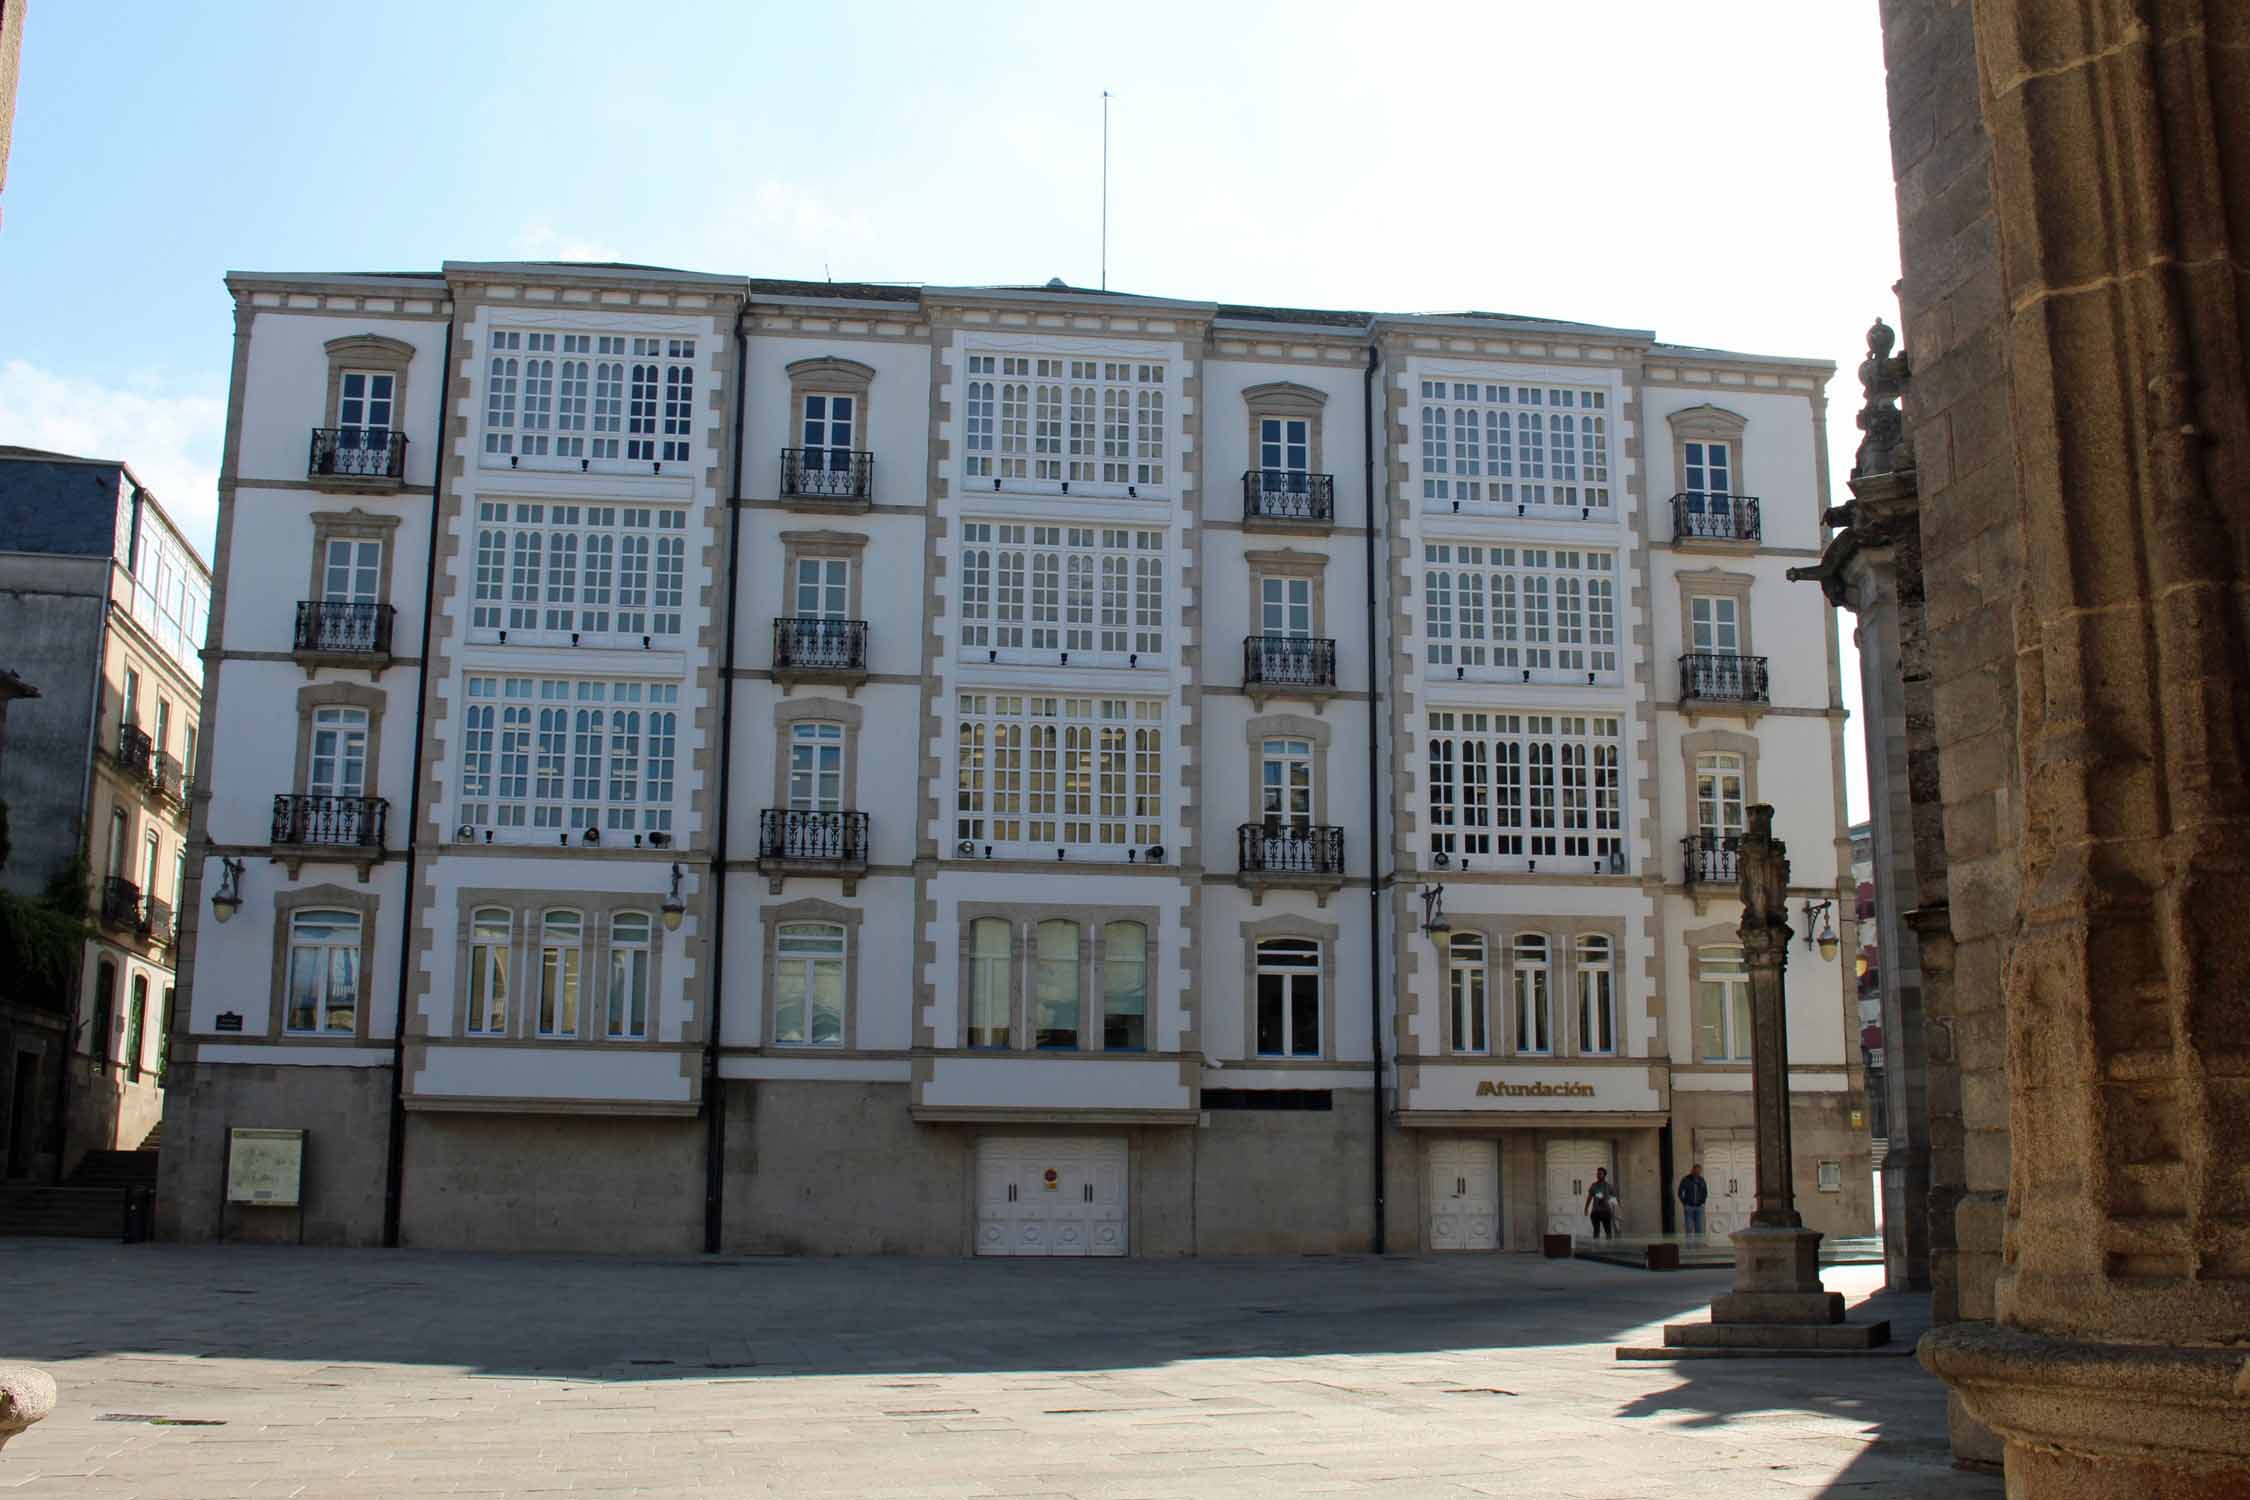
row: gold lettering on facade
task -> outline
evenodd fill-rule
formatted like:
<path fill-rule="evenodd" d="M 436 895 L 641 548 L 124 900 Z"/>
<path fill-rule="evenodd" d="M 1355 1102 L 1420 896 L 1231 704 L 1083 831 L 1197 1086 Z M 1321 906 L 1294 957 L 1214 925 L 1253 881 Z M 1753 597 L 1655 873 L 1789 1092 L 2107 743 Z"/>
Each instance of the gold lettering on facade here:
<path fill-rule="evenodd" d="M 1537 1097 L 1541 1098 L 1578 1097 L 1594 1097 L 1596 1091 L 1593 1085 L 1582 1082 L 1560 1083 L 1513 1083 L 1487 1079 L 1479 1082 L 1475 1091 L 1477 1097 Z"/>

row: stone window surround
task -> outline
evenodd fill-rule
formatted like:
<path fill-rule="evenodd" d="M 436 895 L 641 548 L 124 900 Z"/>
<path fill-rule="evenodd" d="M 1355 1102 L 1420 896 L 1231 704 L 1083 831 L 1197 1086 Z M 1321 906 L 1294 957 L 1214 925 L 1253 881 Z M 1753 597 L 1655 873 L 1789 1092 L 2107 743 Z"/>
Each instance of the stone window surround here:
<path fill-rule="evenodd" d="M 379 797 L 379 767 L 382 719 L 388 695 L 369 685 L 343 682 L 312 683 L 297 690 L 298 731 L 292 789 L 301 796 L 308 793 L 316 708 L 326 707 L 357 707 L 367 712 L 367 747 L 362 797 Z"/>
<path fill-rule="evenodd" d="M 1747 484 L 1743 438 L 1748 419 L 1732 411 L 1706 403 L 1669 412 L 1667 418 L 1672 436 L 1674 493 L 1684 492 L 1686 469 L 1684 447 L 1687 442 L 1724 442 L 1729 446 L 1729 480 L 1731 492 L 1735 494 L 1754 494 Z"/>
<path fill-rule="evenodd" d="M 1290 714 L 1255 715 L 1244 724 L 1248 753 L 1248 804 L 1243 823 L 1262 823 L 1264 741 L 1276 738 L 1307 739 L 1312 747 L 1312 821 L 1315 827 L 1326 826 L 1328 757 L 1331 735 L 1329 727 L 1319 719 Z"/>
<path fill-rule="evenodd" d="M 379 604 L 389 606 L 392 598 L 392 567 L 396 552 L 395 539 L 401 517 L 379 515 L 356 507 L 346 512 L 313 512 L 310 517 L 313 528 L 311 576 L 306 599 L 317 601 L 325 598 L 325 559 L 330 540 L 374 540 L 383 545 L 378 570 Z"/>
<path fill-rule="evenodd" d="M 409 368 L 416 351 L 412 344 L 368 331 L 328 340 L 324 345 L 328 367 L 326 402 L 319 426 L 339 425 L 342 376 L 348 371 L 364 371 L 394 375 L 392 432 L 403 432 Z"/>
<path fill-rule="evenodd" d="M 341 1046 L 365 1045 L 369 1038 L 370 985 L 374 971 L 376 929 L 380 899 L 374 891 L 331 884 L 279 889 L 274 896 L 273 958 L 269 993 L 271 997 L 264 1036 L 267 1041 L 292 1045 Z M 361 925 L 360 960 L 360 991 L 355 1008 L 354 1029 L 350 1035 L 291 1033 L 285 1029 L 292 919 L 299 910 L 346 910 L 358 915 Z"/>
<path fill-rule="evenodd" d="M 1267 578 L 1309 578 L 1311 582 L 1310 596 L 1311 638 L 1326 638 L 1325 605 L 1325 572 L 1330 559 L 1326 554 L 1284 548 L 1275 550 L 1250 550 L 1243 555 L 1250 574 L 1250 635 L 1263 635 L 1262 608 L 1262 585 Z"/>
<path fill-rule="evenodd" d="M 1247 469 L 1261 469 L 1261 421 L 1267 418 L 1302 419 L 1308 424 L 1308 473 L 1324 473 L 1322 419 L 1328 394 L 1314 387 L 1282 380 L 1246 387 L 1242 393 L 1247 410 L 1249 447 Z"/>
<path fill-rule="evenodd" d="M 665 935 L 657 894 L 644 891 L 543 890 L 467 887 L 456 890 L 455 1002 L 449 1036 L 453 1041 L 508 1046 L 580 1046 L 602 1042 L 644 1047 L 662 1034 Z M 573 912 L 581 918 L 580 1031 L 577 1036 L 541 1035 L 536 1032 L 537 966 L 541 921 L 546 912 Z M 637 912 L 650 918 L 649 1001 L 646 1034 L 639 1038 L 606 1034 L 609 938 L 615 916 Z M 474 911 L 501 908 L 510 916 L 508 1026 L 503 1033 L 469 1032 L 467 1025 Z"/>
<path fill-rule="evenodd" d="M 1450 1019 L 1452 954 L 1450 936 L 1439 952 L 1441 1050 L 1451 1055 L 1503 1058 L 1526 1057 L 1548 1062 L 1580 1057 L 1623 1058 L 1631 1056 L 1624 1002 L 1624 963 L 1625 925 L 1623 917 L 1591 915 L 1557 916 L 1470 913 L 1449 916 L 1454 933 L 1473 931 L 1486 937 L 1487 1035 L 1491 1045 L 1485 1053 L 1456 1053 L 1446 1033 Z M 1550 1001 L 1554 1004 L 1557 1046 L 1548 1053 L 1519 1053 L 1514 1049 L 1513 984 L 1514 944 L 1517 937 L 1530 935 L 1545 936 L 1549 945 Z M 1611 948 L 1613 1032 L 1619 1044 L 1614 1052 L 1590 1053 L 1579 1047 L 1577 1037 L 1579 939 L 1592 935 L 1608 936 Z"/>
<path fill-rule="evenodd" d="M 1752 575 L 1716 569 L 1681 571 L 1676 575 L 1681 611 L 1681 650 L 1683 654 L 1694 652 L 1692 621 L 1692 600 L 1696 597 L 1726 597 L 1736 600 L 1739 643 L 1738 650 L 1742 656 L 1755 655 L 1752 627 L 1751 595 L 1755 579 Z"/>
<path fill-rule="evenodd" d="M 1065 1049 L 1033 1047 L 1031 1032 L 1033 963 L 1036 957 L 1036 928 L 1051 919 L 1074 922 L 1079 929 L 1077 966 L 1080 974 L 1080 1043 L 1076 1053 L 1140 1057 L 1156 1051 L 1157 996 L 1154 991 L 1160 911 L 1158 907 L 1055 905 L 963 902 L 956 909 L 959 948 L 957 1045 L 966 1051 L 971 1011 L 975 923 L 986 918 L 1007 921 L 1010 938 L 1007 983 L 1010 1011 L 1008 1050 L 974 1048 L 974 1056 L 1022 1055 L 1040 1057 L 1073 1055 Z M 1149 1044 L 1140 1050 L 1108 1054 L 1101 1042 L 1105 1028 L 1106 928 L 1111 922 L 1133 921 L 1144 927 L 1145 991 L 1144 1023 Z"/>
<path fill-rule="evenodd" d="M 864 619 L 862 600 L 864 567 L 862 558 L 869 538 L 863 534 L 826 530 L 809 531 L 782 531 L 779 536 L 783 551 L 782 615 L 794 617 L 796 611 L 795 594 L 799 560 L 840 558 L 849 561 L 846 619 Z"/>
<path fill-rule="evenodd" d="M 790 404 L 784 447 L 802 447 L 804 400 L 807 395 L 845 395 L 855 397 L 854 450 L 871 452 L 873 448 L 869 418 L 871 384 L 878 371 L 865 363 L 825 354 L 801 359 L 784 366 L 790 382 Z"/>
<path fill-rule="evenodd" d="M 857 998 L 861 951 L 860 934 L 863 910 L 818 898 L 807 898 L 762 906 L 758 911 L 763 932 L 761 1034 L 768 1048 L 789 1054 L 849 1051 L 856 1046 L 858 1011 Z M 818 923 L 844 928 L 844 979 L 843 1008 L 837 1044 L 776 1042 L 777 1028 L 779 931 L 782 926 Z"/>
<path fill-rule="evenodd" d="M 1341 929 L 1338 924 L 1320 922 L 1306 916 L 1287 912 L 1238 924 L 1243 947 L 1243 1023 L 1242 1066 L 1259 1068 L 1286 1067 L 1334 1068 L 1337 1057 L 1335 1018 L 1337 999 L 1337 951 Z M 1257 1052 L 1258 972 L 1258 944 L 1277 937 L 1315 941 L 1320 947 L 1321 1050 L 1315 1055 L 1265 1055 Z"/>
<path fill-rule="evenodd" d="M 1750 1066 L 1749 1038 L 1738 1038 L 1737 1043 L 1743 1050 L 1739 1057 L 1723 1060 L 1704 1059 L 1700 1054 L 1698 1011 L 1702 978 L 1702 950 L 1707 947 L 1742 948 L 1739 926 L 1722 924 L 1681 931 L 1679 938 L 1686 946 L 1688 958 L 1688 978 L 1686 1002 L 1689 1035 L 1686 1066 L 1709 1068 L 1729 1068 L 1746 1072 Z"/>
<path fill-rule="evenodd" d="M 1697 794 L 1698 756 L 1714 753 L 1735 753 L 1742 757 L 1744 809 L 1747 817 L 1747 808 L 1758 803 L 1757 767 L 1760 742 L 1754 734 L 1723 730 L 1702 730 L 1682 735 L 1679 744 L 1684 772 L 1684 804 L 1687 814 L 1687 831 L 1692 834 L 1701 833 Z"/>
<path fill-rule="evenodd" d="M 831 698 L 790 698 L 775 704 L 772 711 L 775 739 L 774 799 L 769 806 L 775 809 L 789 809 L 790 750 L 793 727 L 800 722 L 831 722 L 843 726 L 839 811 L 856 810 L 858 749 L 865 711 L 858 705 Z"/>

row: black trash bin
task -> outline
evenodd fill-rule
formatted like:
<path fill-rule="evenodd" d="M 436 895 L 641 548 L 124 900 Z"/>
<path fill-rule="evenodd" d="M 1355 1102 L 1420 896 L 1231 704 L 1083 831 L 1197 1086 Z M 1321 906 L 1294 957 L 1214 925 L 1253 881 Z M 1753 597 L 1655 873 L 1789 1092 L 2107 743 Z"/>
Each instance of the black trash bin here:
<path fill-rule="evenodd" d="M 154 1188 L 147 1186 L 134 1186 L 126 1189 L 124 1197 L 123 1230 L 122 1238 L 125 1243 L 140 1243 L 150 1240 L 153 1234 Z"/>

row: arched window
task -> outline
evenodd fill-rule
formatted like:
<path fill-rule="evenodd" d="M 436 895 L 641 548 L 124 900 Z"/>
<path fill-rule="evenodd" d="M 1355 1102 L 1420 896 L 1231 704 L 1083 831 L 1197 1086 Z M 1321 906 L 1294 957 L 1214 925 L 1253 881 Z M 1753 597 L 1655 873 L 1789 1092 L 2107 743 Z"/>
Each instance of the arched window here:
<path fill-rule="evenodd" d="M 464 1031 L 477 1035 L 502 1035 L 508 1031 L 509 974 L 512 915 L 506 909 L 486 908 L 472 912 L 468 995 L 469 1005 Z"/>
<path fill-rule="evenodd" d="M 1322 1054 L 1322 952 L 1319 942 L 1298 938 L 1275 938 L 1259 941 L 1255 953 L 1256 1000 L 1255 1049 L 1259 1056 L 1316 1057 Z"/>
<path fill-rule="evenodd" d="M 1589 1055 L 1609 1055 L 1618 1050 L 1611 940 L 1607 935 L 1590 934 L 1580 937 L 1575 961 L 1579 1004 L 1579 1051 Z"/>
<path fill-rule="evenodd" d="M 1696 1022 L 1699 1058 L 1705 1061 L 1743 1061 L 1751 1057 L 1751 1026 L 1748 982 L 1742 949 L 1738 946 L 1711 946 L 1697 950 Z"/>
<path fill-rule="evenodd" d="M 652 926 L 650 915 L 640 912 L 618 912 L 612 917 L 609 932 L 606 1030 L 609 1037 L 645 1040 L 648 1030 Z"/>
<path fill-rule="evenodd" d="M 1740 834 L 1744 827 L 1745 783 L 1744 756 L 1733 752 L 1708 752 L 1696 756 L 1696 806 L 1699 832 L 1707 838 L 1729 838 Z"/>
<path fill-rule="evenodd" d="M 540 933 L 540 987 L 537 1021 L 538 1035 L 546 1037 L 573 1037 L 579 1034 L 583 919 L 578 912 L 554 909 L 543 914 Z"/>
<path fill-rule="evenodd" d="M 1077 924 L 1063 919 L 1039 922 L 1036 932 L 1032 1017 L 1033 1045 L 1040 1048 L 1075 1049 L 1080 1045 L 1079 938 Z"/>
<path fill-rule="evenodd" d="M 1010 964 L 1012 935 L 1010 925 L 1004 918 L 988 917 L 974 920 L 971 930 L 970 959 L 970 988 L 967 1045 L 972 1048 L 1006 1049 L 1011 1043 L 1011 1011 Z"/>
<path fill-rule="evenodd" d="M 844 1041 L 846 931 L 842 925 L 827 923 L 798 923 L 781 925 L 776 934 L 775 1017 L 774 1041 L 777 1045 L 841 1047 Z"/>
<path fill-rule="evenodd" d="M 127 1033 L 124 1058 L 129 1078 L 138 1082 L 142 1073 L 142 1052 L 145 1029 L 149 987 L 146 975 L 134 975 L 131 987 L 131 1003 L 127 1018 Z"/>
<path fill-rule="evenodd" d="M 1104 1049 L 1110 1051 L 1142 1051 L 1147 1047 L 1147 928 L 1139 922 L 1121 921 L 1107 923 L 1103 929 L 1104 1007 Z"/>
<path fill-rule="evenodd" d="M 1487 944 L 1481 933 L 1454 933 L 1448 943 L 1448 970 L 1450 1042 L 1453 1051 L 1480 1055 L 1489 1051 Z"/>
<path fill-rule="evenodd" d="M 1524 1055 L 1552 1055 L 1554 1046 L 1548 939 L 1541 934 L 1523 934 L 1515 940 L 1512 959 L 1512 979 L 1515 1015 L 1515 1052 Z"/>
<path fill-rule="evenodd" d="M 289 977 L 285 1030 L 297 1034 L 351 1035 L 355 1030 L 360 984 L 362 917 L 349 911 L 301 910 L 291 914 Z"/>

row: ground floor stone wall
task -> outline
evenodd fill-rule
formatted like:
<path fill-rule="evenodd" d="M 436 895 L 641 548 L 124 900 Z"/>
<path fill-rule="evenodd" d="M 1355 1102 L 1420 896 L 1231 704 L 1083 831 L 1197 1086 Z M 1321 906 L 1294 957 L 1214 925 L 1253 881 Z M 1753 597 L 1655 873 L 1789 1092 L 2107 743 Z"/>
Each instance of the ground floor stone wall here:
<path fill-rule="evenodd" d="M 160 1238 L 191 1242 L 225 1240 L 371 1247 L 382 1243 L 391 1074 L 390 1068 L 176 1064 L 168 1073 L 156 1225 Z M 227 1132 L 234 1127 L 305 1130 L 301 1207 L 295 1208 L 226 1205 Z"/>
<path fill-rule="evenodd" d="M 0 1001 L 0 1177 L 43 1183 L 53 1180 L 59 1167 L 60 1145 L 56 1128 L 56 1101 L 63 1091 L 67 1057 L 67 1017 L 61 1012 Z"/>
<path fill-rule="evenodd" d="M 400 1227 L 401 1245 L 418 1248 L 684 1254 L 702 1249 L 705 1199 L 704 1121 L 690 1116 L 657 1118 L 592 1114 L 562 1115 L 427 1111 L 407 1115 Z"/>

